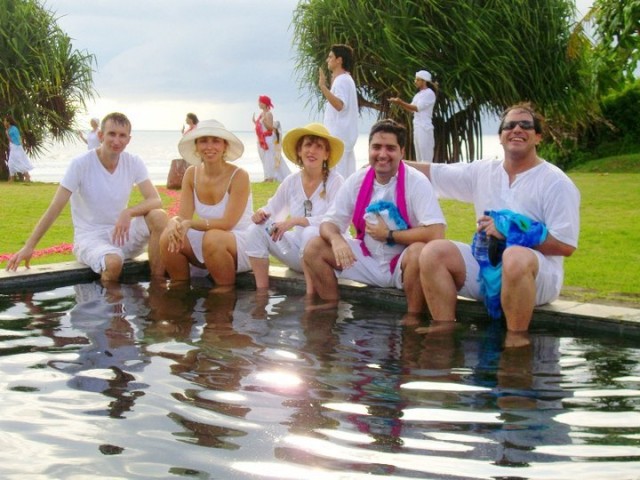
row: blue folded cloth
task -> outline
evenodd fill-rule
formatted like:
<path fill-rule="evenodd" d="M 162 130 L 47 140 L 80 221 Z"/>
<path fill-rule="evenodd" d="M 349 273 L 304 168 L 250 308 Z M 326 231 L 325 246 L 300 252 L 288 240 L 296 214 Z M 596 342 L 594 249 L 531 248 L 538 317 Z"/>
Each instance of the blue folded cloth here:
<path fill-rule="evenodd" d="M 505 237 L 505 247 L 494 246 L 491 255 L 491 262 L 477 258 L 480 265 L 480 271 L 478 279 L 486 308 L 490 317 L 496 319 L 502 317 L 502 311 L 500 298 L 502 279 L 502 269 L 501 252 L 506 248 L 517 245 L 531 248 L 544 242 L 548 233 L 546 226 L 525 216 L 509 210 L 492 211 L 486 212 L 493 220 L 497 230 Z"/>

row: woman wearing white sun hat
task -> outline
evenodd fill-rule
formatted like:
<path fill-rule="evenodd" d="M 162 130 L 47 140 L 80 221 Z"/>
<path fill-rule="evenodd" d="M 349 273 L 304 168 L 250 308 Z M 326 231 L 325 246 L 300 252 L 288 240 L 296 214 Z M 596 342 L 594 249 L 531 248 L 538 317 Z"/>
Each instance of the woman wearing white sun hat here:
<path fill-rule="evenodd" d="M 270 254 L 295 271 L 302 272 L 301 253 L 308 239 L 319 234 L 318 228 L 325 213 L 335 198 L 338 190 L 345 180 L 333 168 L 341 159 L 345 145 L 339 138 L 332 136 L 323 124 L 314 123 L 289 131 L 283 138 L 283 150 L 287 158 L 301 170 L 287 176 L 265 206 L 257 210 L 252 217 L 254 224 L 249 229 L 247 252 L 255 276 L 256 286 L 259 291 L 269 287 L 268 271 Z M 307 293 L 314 293 L 312 284 L 307 280 Z"/>
<path fill-rule="evenodd" d="M 215 120 L 199 121 L 195 128 L 184 135 L 177 146 L 183 158 L 192 165 L 186 171 L 183 181 L 178 215 L 169 220 L 168 225 L 161 238 L 161 251 L 170 278 L 175 281 L 184 281 L 190 278 L 191 266 L 206 268 L 217 286 L 226 288 L 234 285 L 237 272 L 249 271 L 250 267 L 245 250 L 246 228 L 251 225 L 252 202 L 249 176 L 246 171 L 229 163 L 241 157 L 244 151 L 243 143 L 221 123 Z"/>

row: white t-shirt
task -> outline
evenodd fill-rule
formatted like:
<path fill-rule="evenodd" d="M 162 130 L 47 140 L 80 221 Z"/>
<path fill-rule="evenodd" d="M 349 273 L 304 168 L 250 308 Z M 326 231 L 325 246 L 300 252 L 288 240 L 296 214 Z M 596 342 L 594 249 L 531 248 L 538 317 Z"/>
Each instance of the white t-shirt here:
<path fill-rule="evenodd" d="M 432 120 L 433 110 L 436 100 L 436 96 L 433 90 L 427 88 L 419 91 L 413 98 L 411 104 L 417 107 L 417 112 L 414 112 L 413 121 L 414 126 L 419 127 L 433 128 Z"/>
<path fill-rule="evenodd" d="M 358 137 L 358 105 L 356 88 L 355 83 L 350 74 L 345 73 L 337 76 L 333 81 L 330 91 L 343 102 L 343 108 L 339 111 L 334 108 L 331 104 L 327 102 L 324 117 L 324 124 L 332 135 L 341 139 L 344 143 L 345 152 L 353 150 Z"/>
<path fill-rule="evenodd" d="M 127 207 L 133 187 L 149 178 L 147 169 L 140 157 L 125 152 L 121 152 L 117 168 L 113 173 L 109 173 L 101 163 L 94 149 L 73 159 L 70 164 L 60 184 L 73 193 L 70 200 L 75 239 L 80 239 L 84 235 L 91 234 L 99 230 L 109 230 L 113 228 L 121 212 Z"/>
<path fill-rule="evenodd" d="M 569 177 L 556 166 L 545 161 L 533 168 L 517 175 L 515 181 L 509 186 L 509 177 L 503 166 L 504 160 L 478 160 L 471 163 L 439 164 L 431 164 L 430 176 L 433 186 L 440 197 L 474 203 L 476 218 L 480 218 L 486 210 L 495 210 L 508 209 L 545 224 L 550 234 L 558 240 L 573 247 L 577 247 L 580 221 L 579 216 L 580 193 Z M 564 256 L 546 256 L 561 268 Z"/>
<path fill-rule="evenodd" d="M 407 203 L 407 211 L 411 227 L 426 226 L 446 223 L 435 193 L 428 179 L 421 173 L 410 167 L 405 167 L 405 192 Z M 359 191 L 366 174 L 371 167 L 360 169 L 349 177 L 339 191 L 335 201 L 325 216 L 323 220 L 337 225 L 340 231 L 345 231 L 351 223 Z M 364 242 L 373 257 L 386 264 L 407 246 L 398 244 L 391 246 L 384 242 L 378 242 L 365 233 Z M 370 204 L 379 201 L 388 201 L 396 205 L 396 195 L 397 173 L 387 184 L 383 185 L 374 180 L 373 189 Z"/>

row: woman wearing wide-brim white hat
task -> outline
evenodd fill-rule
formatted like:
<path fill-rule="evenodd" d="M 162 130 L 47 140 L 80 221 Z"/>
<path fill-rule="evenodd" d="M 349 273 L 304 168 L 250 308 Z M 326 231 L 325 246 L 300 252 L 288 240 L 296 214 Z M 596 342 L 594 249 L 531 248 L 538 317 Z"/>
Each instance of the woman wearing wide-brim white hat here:
<path fill-rule="evenodd" d="M 282 145 L 286 157 L 300 169 L 286 177 L 266 205 L 255 212 L 252 217 L 254 223 L 249 230 L 247 252 L 254 273 L 257 289 L 266 289 L 269 285 L 268 271 L 270 254 L 292 269 L 302 273 L 301 254 L 308 240 L 319 233 L 318 228 L 325 213 L 332 204 L 345 179 L 332 169 L 339 162 L 344 150 L 344 144 L 339 138 L 331 136 L 323 124 L 313 123 L 302 127 L 291 130 L 284 137 Z M 314 293 L 312 284 L 307 280 L 307 293 Z"/>
<path fill-rule="evenodd" d="M 191 266 L 207 270 L 216 285 L 226 288 L 234 285 L 236 273 L 250 270 L 250 265 L 245 252 L 246 230 L 251 224 L 252 202 L 249 176 L 246 171 L 229 163 L 241 157 L 244 151 L 244 144 L 221 123 L 215 120 L 204 120 L 181 138 L 177 148 L 184 159 L 192 165 L 186 170 L 183 180 L 178 215 L 171 218 L 160 240 L 161 254 L 171 280 L 187 281 L 193 272 L 199 271 Z"/>

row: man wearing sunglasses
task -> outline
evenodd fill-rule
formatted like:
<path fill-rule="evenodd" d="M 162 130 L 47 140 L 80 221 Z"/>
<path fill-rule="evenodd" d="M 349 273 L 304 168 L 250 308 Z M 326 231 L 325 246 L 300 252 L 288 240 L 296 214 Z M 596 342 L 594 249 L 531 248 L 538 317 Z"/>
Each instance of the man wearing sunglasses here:
<path fill-rule="evenodd" d="M 507 341 L 514 345 L 528 343 L 526 335 L 535 306 L 551 302 L 559 296 L 563 280 L 563 259 L 575 251 L 578 242 L 580 193 L 568 176 L 555 166 L 538 157 L 536 149 L 542 138 L 542 118 L 528 102 L 509 107 L 502 115 L 499 131 L 500 141 L 504 151 L 504 159 L 475 161 L 471 163 L 443 164 L 411 164 L 428 176 L 439 197 L 474 203 L 478 231 L 490 238 L 504 240 L 505 236 L 497 229 L 495 212 L 505 212 L 540 225 L 546 235 L 528 245 L 507 243 L 501 258 L 501 288 L 498 282 L 498 299 L 505 317 L 508 333 Z M 479 276 L 481 269 L 468 244 L 446 240 L 435 240 L 424 247 L 419 258 L 421 284 L 432 317 L 435 322 L 451 322 L 455 320 L 457 295 L 486 300 Z"/>

